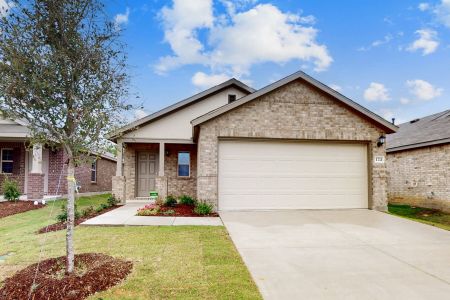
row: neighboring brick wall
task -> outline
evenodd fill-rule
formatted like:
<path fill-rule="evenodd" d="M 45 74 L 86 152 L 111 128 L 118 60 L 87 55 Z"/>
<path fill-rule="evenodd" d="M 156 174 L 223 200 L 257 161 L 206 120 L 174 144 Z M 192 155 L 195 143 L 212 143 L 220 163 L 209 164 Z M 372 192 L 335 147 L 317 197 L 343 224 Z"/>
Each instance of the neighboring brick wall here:
<path fill-rule="evenodd" d="M 44 195 L 44 174 L 30 173 L 28 175 L 27 200 L 42 200 Z"/>
<path fill-rule="evenodd" d="M 79 193 L 94 192 L 112 191 L 112 178 L 115 174 L 116 162 L 101 158 L 97 161 L 97 183 L 91 183 L 91 163 L 86 163 L 75 168 L 75 177 L 78 183 L 81 187 Z M 67 158 L 63 149 L 58 149 L 53 151 L 49 149 L 49 171 L 48 194 L 67 194 Z"/>
<path fill-rule="evenodd" d="M 320 140 L 364 141 L 369 142 L 369 162 L 372 181 L 370 185 L 369 196 L 371 200 L 370 207 L 374 209 L 385 210 L 387 206 L 386 183 L 386 165 L 372 163 L 374 156 L 385 155 L 385 147 L 377 147 L 378 138 L 385 133 L 375 125 L 364 118 L 357 115 L 341 103 L 306 83 L 299 81 L 295 81 L 274 91 L 200 125 L 198 144 L 198 154 L 197 195 L 199 199 L 208 201 L 217 206 L 218 146 L 218 137 L 272 138 Z"/>
<path fill-rule="evenodd" d="M 388 182 L 388 198 L 390 203 L 400 203 L 413 205 L 450 211 L 450 144 L 420 148 L 390 153 L 387 154 Z"/>
<path fill-rule="evenodd" d="M 24 191 L 25 181 L 25 146 L 23 142 L 0 142 L 0 149 L 4 148 L 8 148 L 13 149 L 13 174 L 0 174 L 0 194 L 3 194 L 2 188 L 2 184 L 6 176 L 10 177 L 9 178 L 17 181 L 22 194 L 27 193 Z"/>

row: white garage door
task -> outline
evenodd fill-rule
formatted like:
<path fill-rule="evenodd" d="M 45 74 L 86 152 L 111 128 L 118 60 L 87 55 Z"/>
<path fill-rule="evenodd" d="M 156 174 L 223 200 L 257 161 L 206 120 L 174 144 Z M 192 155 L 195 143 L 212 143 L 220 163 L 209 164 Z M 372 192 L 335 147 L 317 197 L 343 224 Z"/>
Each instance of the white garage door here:
<path fill-rule="evenodd" d="M 219 141 L 219 210 L 255 209 L 323 209 L 346 208 L 368 208 L 367 146 L 363 144 L 292 142 L 285 142 L 234 140 L 234 141 Z"/>

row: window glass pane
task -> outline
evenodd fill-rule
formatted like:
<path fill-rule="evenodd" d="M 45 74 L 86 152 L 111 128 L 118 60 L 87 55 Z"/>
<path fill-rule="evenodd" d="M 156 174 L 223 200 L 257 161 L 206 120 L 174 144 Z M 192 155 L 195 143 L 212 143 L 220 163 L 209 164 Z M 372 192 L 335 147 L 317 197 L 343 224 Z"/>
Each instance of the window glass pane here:
<path fill-rule="evenodd" d="M 2 165 L 2 173 L 12 173 L 13 169 L 13 163 L 11 162 L 3 162 Z"/>
<path fill-rule="evenodd" d="M 91 181 L 94 182 L 96 181 L 96 172 L 95 171 L 91 171 Z"/>
<path fill-rule="evenodd" d="M 3 149 L 2 152 L 2 160 L 13 160 L 13 151 L 10 149 Z"/>
<path fill-rule="evenodd" d="M 189 165 L 190 159 L 190 153 L 186 152 L 181 152 L 183 153 L 178 153 L 178 164 L 181 165 Z"/>
<path fill-rule="evenodd" d="M 189 165 L 179 165 L 178 168 L 178 176 L 189 176 Z"/>

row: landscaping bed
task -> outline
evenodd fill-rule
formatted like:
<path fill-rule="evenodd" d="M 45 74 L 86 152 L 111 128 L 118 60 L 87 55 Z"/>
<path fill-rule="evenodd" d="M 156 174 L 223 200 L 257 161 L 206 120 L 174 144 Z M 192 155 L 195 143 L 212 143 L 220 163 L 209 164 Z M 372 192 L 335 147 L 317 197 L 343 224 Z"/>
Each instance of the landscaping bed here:
<path fill-rule="evenodd" d="M 438 227 L 443 229 L 450 230 L 450 214 L 434 209 L 425 208 L 407 205 L 397 204 L 389 204 L 388 207 L 389 213 L 399 216 L 414 220 L 419 222 Z"/>
<path fill-rule="evenodd" d="M 218 217 L 217 213 L 213 211 L 213 207 L 211 205 L 204 202 L 200 202 L 193 198 L 185 195 L 180 197 L 179 197 L 178 201 L 174 196 L 169 196 L 163 201 L 157 201 L 156 203 L 147 205 L 142 208 L 138 209 L 137 216 L 155 216 L 196 217 Z"/>
<path fill-rule="evenodd" d="M 33 201 L 6 201 L 4 202 L 0 202 L 0 218 L 1 218 L 16 214 L 45 207 L 46 206 L 41 204 L 35 205 L 34 205 Z"/>
<path fill-rule="evenodd" d="M 132 263 L 128 261 L 117 259 L 107 255 L 96 253 L 87 253 L 83 254 L 75 255 L 75 270 L 73 274 L 69 275 L 65 275 L 65 256 L 45 260 L 26 267 L 4 281 L 3 286 L 0 290 L 0 298 L 5 300 L 22 299 L 32 299 L 36 300 L 45 299 L 51 299 L 55 300 L 64 299 L 84 299 L 90 295 L 100 291 L 104 291 L 111 287 L 116 285 L 122 281 L 132 271 Z"/>
<path fill-rule="evenodd" d="M 65 230 L 67 226 L 67 222 L 58 222 L 53 224 L 43 227 L 36 232 L 39 234 L 41 234 L 54 231 Z M 120 207 L 121 206 L 112 206 L 114 207 L 110 207 L 106 208 L 99 212 L 95 212 L 87 216 L 83 216 L 75 219 L 75 226 L 77 226 L 87 220 L 105 213 Z"/>

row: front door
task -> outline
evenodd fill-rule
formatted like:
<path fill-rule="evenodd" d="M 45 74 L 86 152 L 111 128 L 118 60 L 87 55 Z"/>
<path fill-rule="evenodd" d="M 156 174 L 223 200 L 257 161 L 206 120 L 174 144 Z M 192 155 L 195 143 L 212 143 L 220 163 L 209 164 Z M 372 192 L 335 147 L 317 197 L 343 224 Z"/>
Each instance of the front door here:
<path fill-rule="evenodd" d="M 149 197 L 149 192 L 155 189 L 155 179 L 157 175 L 158 170 L 157 169 L 157 164 L 158 158 L 156 153 L 148 152 L 138 152 L 137 163 L 137 197 Z"/>

